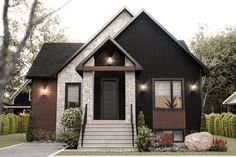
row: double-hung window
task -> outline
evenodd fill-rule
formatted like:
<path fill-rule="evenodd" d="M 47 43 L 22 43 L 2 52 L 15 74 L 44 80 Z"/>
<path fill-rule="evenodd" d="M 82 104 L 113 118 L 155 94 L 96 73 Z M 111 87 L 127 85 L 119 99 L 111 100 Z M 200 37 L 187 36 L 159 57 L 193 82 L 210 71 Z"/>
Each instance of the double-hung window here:
<path fill-rule="evenodd" d="M 80 105 L 80 98 L 81 84 L 79 83 L 67 83 L 66 86 L 66 96 L 65 109 L 67 109 L 73 107 L 79 107 Z"/>

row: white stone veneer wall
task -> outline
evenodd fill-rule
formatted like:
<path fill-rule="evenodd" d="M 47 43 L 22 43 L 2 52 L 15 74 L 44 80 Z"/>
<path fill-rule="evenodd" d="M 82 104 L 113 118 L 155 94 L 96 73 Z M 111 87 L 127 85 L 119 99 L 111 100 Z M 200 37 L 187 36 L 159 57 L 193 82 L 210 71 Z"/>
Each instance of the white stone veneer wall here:
<path fill-rule="evenodd" d="M 103 41 L 109 36 L 112 37 L 132 19 L 132 17 L 127 11 L 123 11 L 119 16 L 114 19 L 110 25 L 105 28 L 102 32 L 81 51 L 80 54 L 75 57 L 58 75 L 57 92 L 57 107 L 56 128 L 56 132 L 58 136 L 61 130 L 60 127 L 60 120 L 64 111 L 65 99 L 65 83 L 74 82 L 83 82 L 82 87 L 82 89 L 93 86 L 93 85 L 93 81 L 89 82 L 83 81 L 81 77 L 77 72 L 75 69 L 78 64 L 87 56 Z M 82 105 L 83 107 L 85 102 L 89 102 L 90 104 L 90 99 L 85 96 L 87 94 L 86 90 L 82 90 L 81 95 Z M 86 73 L 84 75 L 86 78 L 86 80 L 91 80 L 91 75 Z M 92 83 L 92 84 L 88 85 L 86 84 L 88 83 Z M 93 93 L 93 89 L 91 92 Z"/>
<path fill-rule="evenodd" d="M 136 105 L 135 100 L 135 91 L 136 93 L 135 86 L 135 71 L 131 72 L 125 72 L 125 97 L 126 119 L 127 122 L 131 122 L 131 103 L 133 107 L 133 119 L 135 124 Z M 126 56 L 125 59 L 125 66 L 134 66 L 134 65 Z"/>

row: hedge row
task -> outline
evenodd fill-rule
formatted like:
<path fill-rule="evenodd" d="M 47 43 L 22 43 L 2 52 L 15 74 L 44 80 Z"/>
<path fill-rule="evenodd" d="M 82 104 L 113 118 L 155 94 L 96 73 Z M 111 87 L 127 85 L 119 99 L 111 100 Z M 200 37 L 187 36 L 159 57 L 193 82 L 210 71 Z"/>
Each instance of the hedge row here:
<path fill-rule="evenodd" d="M 26 133 L 28 120 L 29 115 L 17 116 L 19 115 L 12 114 L 10 113 L 6 115 L 0 115 L 0 120 L 1 126 L 0 131 L 0 135 L 3 135 L 17 133 Z"/>
<path fill-rule="evenodd" d="M 223 113 L 219 114 L 213 113 L 206 115 L 208 114 L 204 114 L 206 122 L 206 127 L 207 131 L 211 133 L 211 134 L 224 136 L 228 137 L 232 137 L 236 138 L 236 115 L 233 114 L 229 112 L 227 113 Z"/>

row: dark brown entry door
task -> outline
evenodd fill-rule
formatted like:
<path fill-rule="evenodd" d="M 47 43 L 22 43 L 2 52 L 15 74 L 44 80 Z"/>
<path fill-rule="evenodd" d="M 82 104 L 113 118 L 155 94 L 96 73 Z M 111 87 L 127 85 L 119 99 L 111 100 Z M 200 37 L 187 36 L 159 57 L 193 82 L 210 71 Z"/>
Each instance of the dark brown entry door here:
<path fill-rule="evenodd" d="M 118 79 L 110 78 L 112 79 L 107 79 L 103 78 L 101 82 L 101 119 L 104 120 L 118 120 L 119 118 L 119 81 Z"/>

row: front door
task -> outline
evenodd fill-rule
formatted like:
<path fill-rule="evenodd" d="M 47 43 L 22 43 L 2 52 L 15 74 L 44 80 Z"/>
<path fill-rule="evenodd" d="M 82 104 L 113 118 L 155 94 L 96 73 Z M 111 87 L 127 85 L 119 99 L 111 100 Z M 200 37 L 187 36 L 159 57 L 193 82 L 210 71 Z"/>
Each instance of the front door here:
<path fill-rule="evenodd" d="M 111 78 L 103 78 L 105 79 L 101 79 L 101 119 L 104 120 L 118 120 L 119 118 L 119 79 Z"/>

